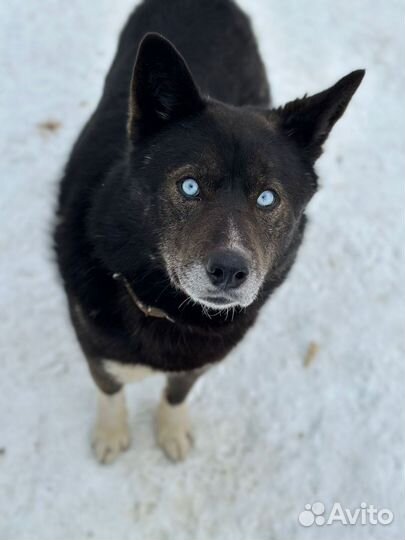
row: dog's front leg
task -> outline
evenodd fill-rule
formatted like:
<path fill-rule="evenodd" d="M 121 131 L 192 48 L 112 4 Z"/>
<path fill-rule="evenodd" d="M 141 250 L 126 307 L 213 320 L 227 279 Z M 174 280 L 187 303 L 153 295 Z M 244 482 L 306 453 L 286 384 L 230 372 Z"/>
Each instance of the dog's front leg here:
<path fill-rule="evenodd" d="M 110 463 L 114 461 L 121 451 L 126 450 L 129 446 L 130 438 L 124 390 L 123 388 L 114 394 L 107 394 L 101 391 L 98 392 L 98 396 L 97 417 L 92 438 L 92 445 L 95 456 L 100 463 Z"/>
<path fill-rule="evenodd" d="M 130 439 L 130 434 L 128 424 L 128 418 L 124 390 L 124 386 L 113 378 L 105 371 L 102 360 L 88 357 L 87 358 L 91 373 L 98 389 L 97 415 L 92 437 L 92 446 L 96 459 L 101 463 L 107 464 L 113 462 L 118 456 L 121 451 L 125 450 L 129 447 Z"/>
<path fill-rule="evenodd" d="M 157 412 L 156 427 L 158 443 L 168 457 L 174 461 L 180 461 L 185 459 L 189 452 L 192 445 L 192 439 L 190 423 L 186 404 L 185 400 L 190 390 L 197 379 L 205 370 L 196 370 L 191 372 L 171 374 L 167 375 L 167 385 L 163 392 L 162 397 Z"/>

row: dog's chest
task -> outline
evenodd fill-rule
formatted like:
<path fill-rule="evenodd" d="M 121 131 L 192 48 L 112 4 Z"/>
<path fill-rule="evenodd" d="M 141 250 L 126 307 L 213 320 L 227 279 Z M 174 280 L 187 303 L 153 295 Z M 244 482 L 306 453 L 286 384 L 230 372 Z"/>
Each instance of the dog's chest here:
<path fill-rule="evenodd" d="M 158 373 L 158 371 L 146 366 L 140 365 L 130 365 L 124 364 L 111 360 L 104 360 L 103 365 L 104 368 L 110 376 L 111 375 L 119 384 L 125 384 L 139 381 L 145 378 L 154 374 Z"/>

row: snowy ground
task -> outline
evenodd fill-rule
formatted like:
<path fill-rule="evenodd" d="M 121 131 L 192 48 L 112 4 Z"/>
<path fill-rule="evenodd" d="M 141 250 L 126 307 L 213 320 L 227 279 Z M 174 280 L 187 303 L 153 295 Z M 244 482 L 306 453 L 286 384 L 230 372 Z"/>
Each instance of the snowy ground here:
<path fill-rule="evenodd" d="M 318 167 L 324 186 L 310 206 L 311 223 L 301 254 L 289 280 L 265 308 L 256 327 L 225 363 L 207 375 L 196 388 L 191 398 L 197 445 L 187 462 L 178 466 L 168 462 L 154 443 L 151 419 L 163 380 L 157 377 L 129 389 L 134 437 L 132 448 L 111 467 L 98 466 L 90 453 L 89 434 L 94 414 L 95 392 L 69 324 L 64 299 L 52 261 L 49 234 L 57 180 L 73 139 L 99 98 L 102 81 L 115 49 L 117 34 L 133 4 L 133 0 L 108 1 L 8 0 L 0 4 L 1 261 L 0 484 L 0 540 L 79 540 L 90 538 L 97 540 L 186 540 L 403 539 L 405 534 L 404 459 L 405 455 L 404 268 L 403 176 L 405 169 L 404 1 L 248 0 L 241 2 L 252 16 L 267 65 L 276 103 L 326 87 L 354 68 L 367 67 L 367 75 L 346 114 L 333 133 Z M 396 517 L 391 525 L 301 527 L 296 519 L 307 503 L 322 501 L 329 510 L 334 501 L 354 510 L 363 502 L 391 509 Z M 303 364 L 309 342 L 319 343 L 319 352 L 308 367 Z"/>

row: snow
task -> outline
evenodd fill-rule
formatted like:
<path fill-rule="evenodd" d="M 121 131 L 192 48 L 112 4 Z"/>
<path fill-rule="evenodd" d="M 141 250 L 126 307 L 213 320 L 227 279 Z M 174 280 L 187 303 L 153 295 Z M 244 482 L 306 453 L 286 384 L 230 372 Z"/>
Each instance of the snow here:
<path fill-rule="evenodd" d="M 95 390 L 69 324 L 64 295 L 59 284 L 49 241 L 57 181 L 73 141 L 98 100 L 104 76 L 114 53 L 118 32 L 133 6 L 133 0 L 101 1 L 11 0 L 0 5 L 1 254 L 0 499 L 0 540 L 129 539 L 138 540 L 199 540 L 370 539 L 398 540 L 405 536 L 404 473 L 405 442 L 404 283 L 404 222 L 403 218 L 405 154 L 404 1 L 383 2 L 247 0 L 240 2 L 252 16 L 268 71 L 276 104 L 326 87 L 351 70 L 366 67 L 367 74 L 344 117 L 334 129 L 318 167 L 323 187 L 308 208 L 311 221 L 302 250 L 290 278 L 263 310 L 258 323 L 229 358 L 200 381 L 190 399 L 197 443 L 187 462 L 173 466 L 154 443 L 152 417 L 164 379 L 157 376 L 128 389 L 133 437 L 132 448 L 110 467 L 99 466 L 90 454 L 89 437 L 95 411 Z M 395 516 L 392 525 L 328 525 L 303 528 L 296 519 L 306 504 L 321 500 L 329 510 L 334 501 L 354 510 L 363 502 L 392 510 Z M 311 341 L 320 347 L 310 362 L 304 360 Z"/>

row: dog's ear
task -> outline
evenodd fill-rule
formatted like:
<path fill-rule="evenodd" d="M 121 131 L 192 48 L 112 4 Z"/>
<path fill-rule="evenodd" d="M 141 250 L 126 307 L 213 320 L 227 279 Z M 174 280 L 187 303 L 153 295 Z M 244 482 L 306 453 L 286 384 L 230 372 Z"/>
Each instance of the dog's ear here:
<path fill-rule="evenodd" d="M 171 121 L 196 113 L 203 109 L 205 103 L 195 83 L 184 59 L 171 42 L 160 35 L 155 33 L 147 33 L 140 43 L 134 67 L 131 84 L 130 93 L 128 131 L 131 136 L 137 129 L 142 133 L 152 133 Z"/>
<path fill-rule="evenodd" d="M 290 102 L 276 111 L 279 124 L 288 137 L 292 139 L 303 152 L 305 157 L 313 164 L 322 153 L 322 147 L 336 121 L 341 117 L 364 76 L 366 70 L 356 70 L 344 77 L 333 86 L 326 90 L 315 95 Z"/>

